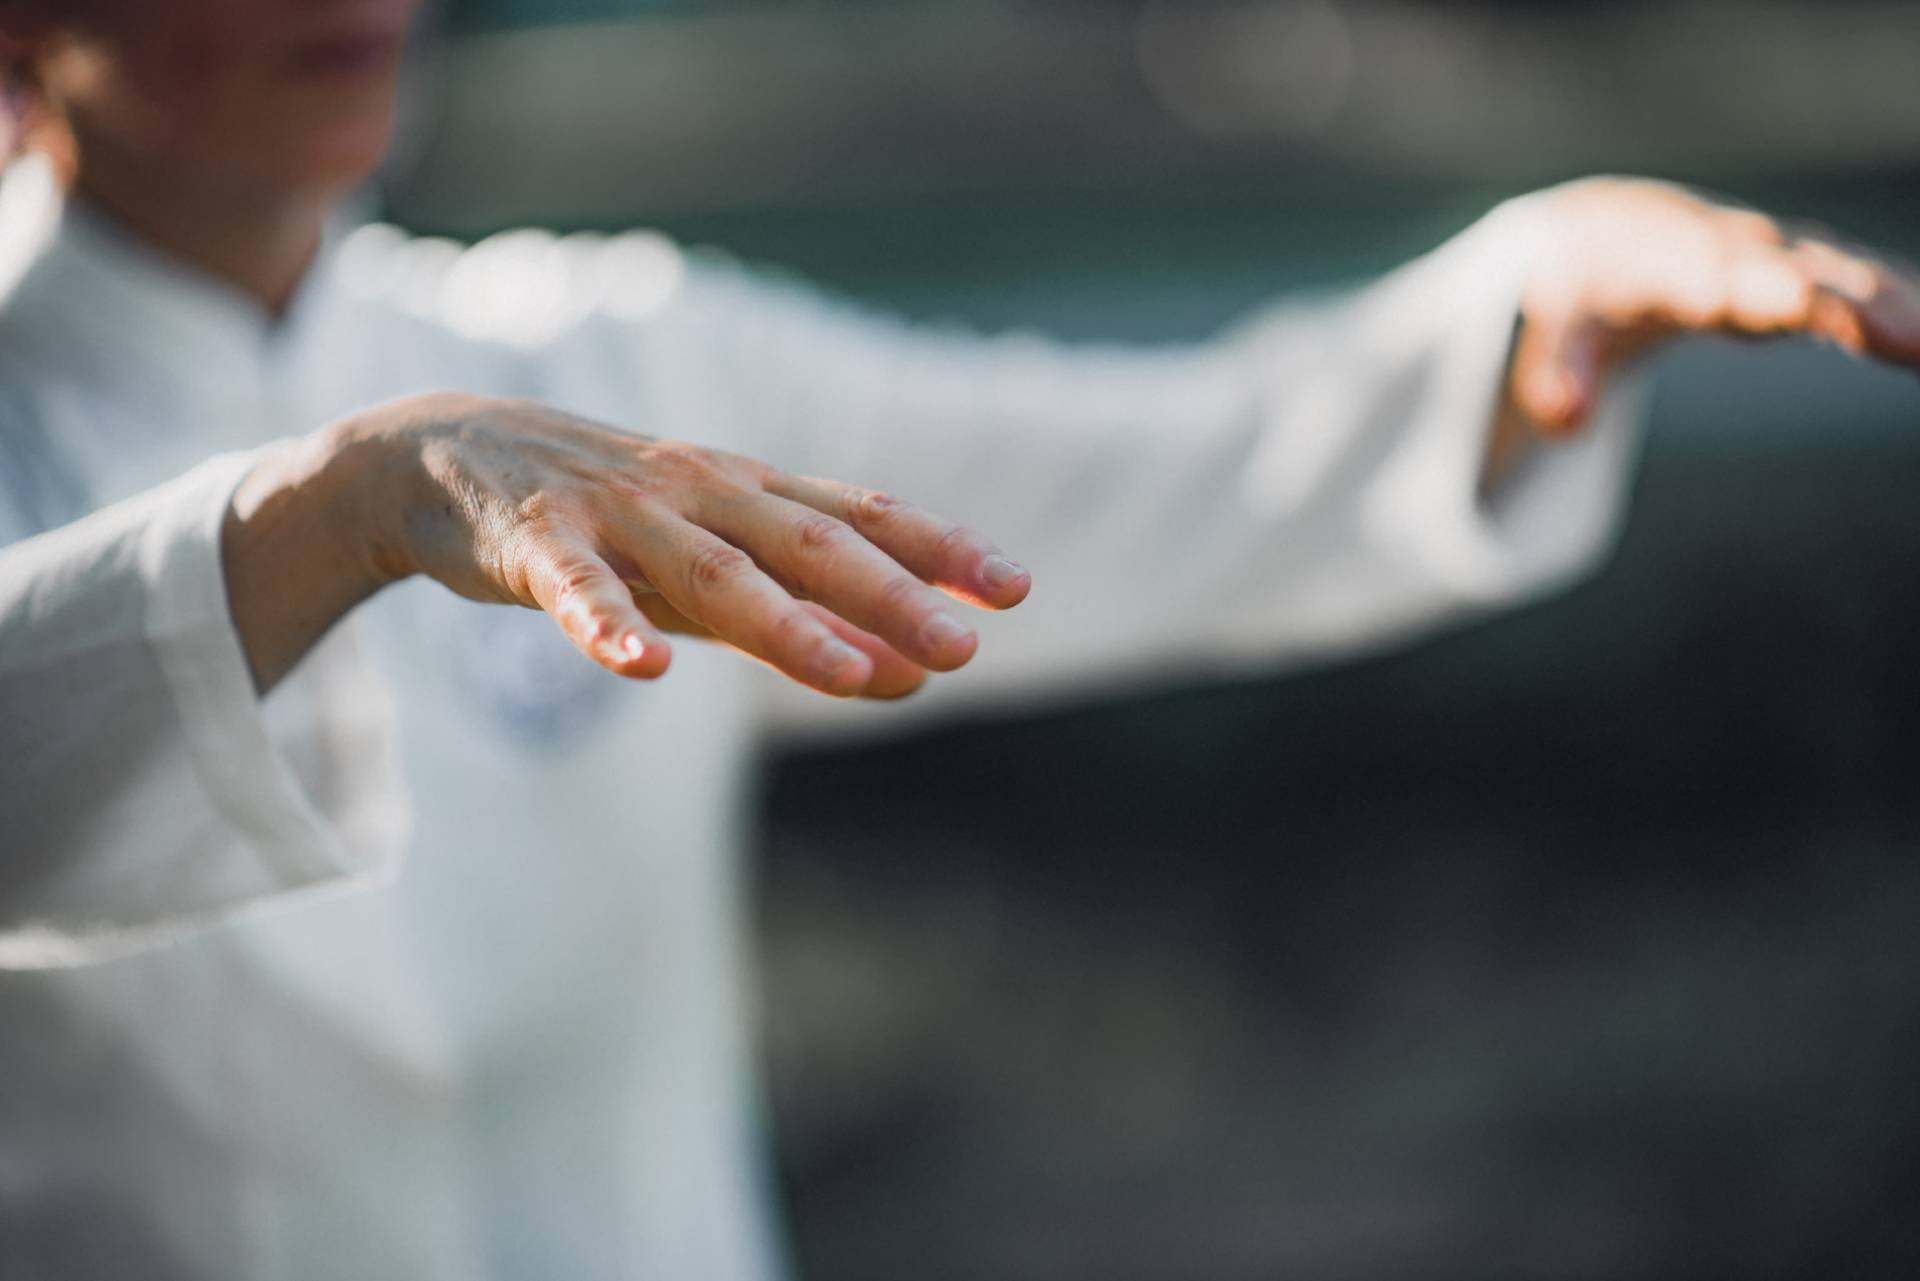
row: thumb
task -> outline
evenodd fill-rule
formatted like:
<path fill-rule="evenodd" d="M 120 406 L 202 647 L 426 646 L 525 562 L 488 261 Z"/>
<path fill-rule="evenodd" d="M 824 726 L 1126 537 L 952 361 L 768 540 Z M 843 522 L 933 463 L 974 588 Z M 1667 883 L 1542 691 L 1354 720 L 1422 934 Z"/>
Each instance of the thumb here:
<path fill-rule="evenodd" d="M 1549 311 L 1528 316 L 1524 321 L 1515 348 L 1510 375 L 1513 402 L 1534 426 L 1549 437 L 1573 434 L 1588 421 L 1597 402 L 1607 370 L 1608 335 L 1604 326 L 1589 319 L 1573 319 L 1567 312 Z"/>

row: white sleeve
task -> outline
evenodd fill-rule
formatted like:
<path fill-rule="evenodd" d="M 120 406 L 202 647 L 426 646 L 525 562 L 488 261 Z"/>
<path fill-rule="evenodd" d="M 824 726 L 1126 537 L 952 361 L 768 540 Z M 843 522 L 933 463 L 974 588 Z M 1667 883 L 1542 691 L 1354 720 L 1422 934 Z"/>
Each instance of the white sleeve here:
<path fill-rule="evenodd" d="M 0 954 L 0 968 L 39 968 L 108 959 L 298 889 L 361 879 L 392 863 L 404 819 L 392 766 L 390 715 L 377 683 L 364 678 L 351 636 L 338 628 L 265 703 L 257 698 L 226 601 L 219 542 L 228 500 L 255 456 L 230 454 L 210 461 L 171 483 L 0 551 Z"/>
<path fill-rule="evenodd" d="M 650 433 L 718 442 L 788 469 L 881 488 L 984 532 L 1034 571 L 1032 598 L 1015 612 L 984 619 L 977 660 L 900 706 L 849 707 L 767 679 L 775 724 L 808 729 L 897 725 L 918 711 L 1041 699 L 1144 674 L 1301 665 L 1370 650 L 1570 581 L 1609 545 L 1635 450 L 1635 395 L 1612 393 L 1584 437 L 1539 453 L 1493 503 L 1482 503 L 1478 485 L 1527 267 L 1541 233 L 1538 196 L 1504 204 L 1446 245 L 1349 297 L 1281 306 L 1207 343 L 1155 348 L 1063 344 L 1026 334 L 992 337 L 904 324 L 736 265 L 689 261 L 664 304 L 657 274 L 644 319 L 621 319 L 618 273 L 599 274 L 602 305 L 544 352 L 555 401 Z"/>

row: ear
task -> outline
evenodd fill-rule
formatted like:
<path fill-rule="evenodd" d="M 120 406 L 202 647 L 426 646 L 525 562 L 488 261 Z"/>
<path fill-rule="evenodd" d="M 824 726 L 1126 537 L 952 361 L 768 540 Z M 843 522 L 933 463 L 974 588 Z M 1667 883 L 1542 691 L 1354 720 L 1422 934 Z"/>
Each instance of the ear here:
<path fill-rule="evenodd" d="M 62 25 L 56 15 L 59 5 L 39 0 L 0 0 L 0 170 L 21 151 L 34 150 L 52 155 L 63 185 L 72 177 L 72 143 L 57 112 L 50 109 L 39 88 L 35 65 L 49 40 L 58 37 Z"/>

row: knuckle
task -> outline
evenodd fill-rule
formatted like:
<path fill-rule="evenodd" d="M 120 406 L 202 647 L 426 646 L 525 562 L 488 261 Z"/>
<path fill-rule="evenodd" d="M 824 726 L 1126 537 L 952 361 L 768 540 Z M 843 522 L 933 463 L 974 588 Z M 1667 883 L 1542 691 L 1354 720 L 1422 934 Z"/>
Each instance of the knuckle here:
<path fill-rule="evenodd" d="M 598 583 L 598 575 L 584 566 L 561 566 L 557 572 L 555 595 L 556 602 L 563 608 L 578 604 L 593 593 Z"/>
<path fill-rule="evenodd" d="M 712 466 L 743 484 L 750 482 L 756 485 L 762 485 L 774 475 L 775 469 L 749 456 L 724 450 L 706 448 L 701 451 Z"/>
<path fill-rule="evenodd" d="M 936 553 L 942 557 L 950 557 L 956 554 L 971 551 L 975 540 L 971 530 L 963 526 L 950 526 L 941 536 L 936 543 Z"/>
<path fill-rule="evenodd" d="M 687 567 L 688 581 L 695 591 L 705 593 L 721 590 L 735 583 L 752 568 L 752 562 L 745 553 L 732 546 L 723 544 L 703 547 L 692 555 Z"/>
<path fill-rule="evenodd" d="M 855 524 L 860 527 L 883 526 L 896 519 L 905 509 L 906 505 L 890 494 L 870 489 L 855 492 L 849 503 L 849 511 Z"/>
<path fill-rule="evenodd" d="M 816 645 L 818 625 L 804 612 L 797 610 L 784 610 L 769 620 L 767 631 L 768 644 L 773 651 L 784 654 L 797 654 Z"/>
<path fill-rule="evenodd" d="M 877 594 L 881 604 L 890 611 L 903 610 L 919 604 L 925 591 L 923 584 L 917 579 L 906 576 L 893 576 L 879 586 Z"/>
<path fill-rule="evenodd" d="M 845 526 L 839 521 L 824 513 L 812 512 L 794 519 L 791 531 L 794 544 L 803 553 L 819 553 L 833 550 L 841 546 L 845 532 Z"/>
<path fill-rule="evenodd" d="M 605 480 L 606 488 L 626 503 L 645 506 L 664 497 L 659 478 L 643 468 L 610 473 Z"/>
<path fill-rule="evenodd" d="M 732 485 L 727 471 L 711 452 L 698 447 L 672 441 L 649 441 L 639 445 L 636 452 L 638 460 L 654 485 L 669 489 L 708 491 Z"/>
<path fill-rule="evenodd" d="M 516 506 L 516 513 L 521 523 L 540 528 L 544 528 L 563 523 L 569 509 L 568 503 L 559 495 L 550 489 L 543 487 L 532 492 L 519 500 Z"/>

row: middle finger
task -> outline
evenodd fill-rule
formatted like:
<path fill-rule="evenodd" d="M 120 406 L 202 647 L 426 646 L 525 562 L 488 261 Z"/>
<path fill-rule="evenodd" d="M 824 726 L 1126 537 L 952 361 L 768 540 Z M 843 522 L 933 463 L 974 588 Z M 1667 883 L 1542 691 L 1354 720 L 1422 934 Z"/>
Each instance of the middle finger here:
<path fill-rule="evenodd" d="M 798 596 L 819 602 L 854 625 L 878 636 L 913 661 L 935 671 L 950 671 L 969 660 L 977 646 L 977 635 L 949 611 L 946 599 L 845 523 L 811 507 L 768 493 L 745 491 L 708 505 L 699 513 L 702 525 L 750 554 L 769 575 Z"/>
<path fill-rule="evenodd" d="M 841 520 L 922 579 L 975 604 L 997 609 L 1009 608 L 1024 599 L 1032 585 L 1029 574 L 976 533 L 887 495 L 840 482 L 775 472 L 764 481 L 765 490 Z"/>
<path fill-rule="evenodd" d="M 614 545 L 609 551 L 632 563 L 674 610 L 727 643 L 766 662 L 801 683 L 830 694 L 847 697 L 864 691 L 874 673 L 871 659 L 843 639 L 753 563 L 746 552 L 708 530 L 682 520 L 627 519 L 602 532 Z"/>

